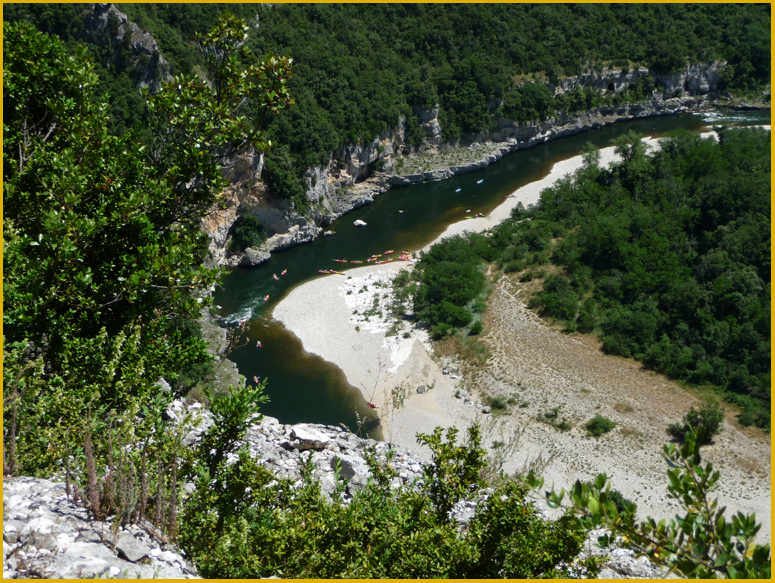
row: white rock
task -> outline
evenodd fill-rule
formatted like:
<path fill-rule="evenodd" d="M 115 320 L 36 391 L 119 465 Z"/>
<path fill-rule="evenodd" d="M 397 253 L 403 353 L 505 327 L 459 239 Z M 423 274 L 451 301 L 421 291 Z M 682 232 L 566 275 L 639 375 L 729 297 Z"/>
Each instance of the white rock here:
<path fill-rule="evenodd" d="M 320 450 L 324 448 L 330 441 L 329 437 L 321 432 L 311 428 L 297 425 L 291 431 L 291 437 L 298 440 L 299 444 L 298 448 L 301 450 L 311 449 Z"/>
<path fill-rule="evenodd" d="M 33 533 L 40 534 L 50 534 L 53 527 L 56 524 L 50 519 L 42 517 L 38 517 L 31 520 L 24 526 L 21 532 L 22 537 Z"/>

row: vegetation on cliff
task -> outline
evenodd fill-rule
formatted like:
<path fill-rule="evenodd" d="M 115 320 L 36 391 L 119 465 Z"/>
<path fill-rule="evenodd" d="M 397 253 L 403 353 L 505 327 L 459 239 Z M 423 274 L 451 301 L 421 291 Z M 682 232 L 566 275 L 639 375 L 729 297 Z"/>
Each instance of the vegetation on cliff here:
<path fill-rule="evenodd" d="M 83 433 L 121 427 L 124 439 L 144 439 L 152 428 L 131 421 L 143 409 L 157 407 L 158 379 L 166 378 L 184 392 L 210 359 L 191 319 L 197 317 L 219 272 L 203 266 L 207 237 L 199 230 L 199 220 L 216 205 L 221 187 L 220 160 L 231 152 L 261 145 L 263 117 L 288 105 L 287 84 L 291 63 L 286 59 L 255 59 L 239 47 L 245 26 L 228 18 L 201 39 L 202 48 L 209 53 L 214 90 L 195 78 L 180 76 L 148 99 L 148 120 L 153 139 L 147 146 L 130 134 L 115 136 L 108 131 L 110 107 L 97 93 L 99 82 L 85 49 L 71 50 L 56 38 L 35 31 L 30 25 L 4 23 L 3 215 L 4 271 L 4 438 L 7 470 L 48 474 L 67 456 L 77 455 Z M 105 442 L 94 455 L 105 456 Z M 239 58 L 252 60 L 243 67 Z"/>
<path fill-rule="evenodd" d="M 195 32 L 211 28 L 222 10 L 229 10 L 252 24 L 247 44 L 258 53 L 291 54 L 295 60 L 294 77 L 289 83 L 298 105 L 270 121 L 267 134 L 278 146 L 267 154 L 265 175 L 276 195 L 301 202 L 306 186 L 303 176 L 308 167 L 327 162 L 329 154 L 341 146 L 373 139 L 379 133 L 396 127 L 400 114 L 406 116 L 410 142 L 416 145 L 422 136 L 414 107 L 440 104 L 439 119 L 445 140 L 487 129 L 500 117 L 521 122 L 544 119 L 558 111 L 580 111 L 603 103 L 603 97 L 595 90 L 574 91 L 555 97 L 543 82 L 552 82 L 606 65 L 623 71 L 642 65 L 657 73 L 673 73 L 689 63 L 727 61 L 721 72 L 721 89 L 748 92 L 760 91 L 770 80 L 770 6 L 751 4 L 407 4 L 228 4 L 121 4 L 120 9 L 155 38 L 173 74 L 197 72 L 204 62 L 194 43 Z M 115 107 L 110 126 L 117 130 L 143 125 L 143 105 L 134 88 L 139 69 L 152 65 L 153 56 L 132 57 L 126 36 L 121 42 L 110 38 L 118 23 L 112 23 L 89 48 L 99 65 L 100 85 Z M 25 20 L 67 42 L 86 39 L 81 23 L 89 9 L 84 5 L 9 4 L 4 11 L 4 20 Z M 609 104 L 648 98 L 655 87 L 646 80 L 627 94 L 607 95 Z"/>
<path fill-rule="evenodd" d="M 228 17 L 200 38 L 212 85 L 182 75 L 147 99 L 149 142 L 110 132 L 110 106 L 99 97 L 99 83 L 85 50 L 75 50 L 25 24 L 4 24 L 4 355 L 4 472 L 66 477 L 69 496 L 81 501 L 98 521 L 114 515 L 114 524 L 147 521 L 184 546 L 204 574 L 219 576 L 435 576 L 513 577 L 577 575 L 570 565 L 583 540 L 583 528 L 606 501 L 601 494 L 586 505 L 592 516 L 548 522 L 527 502 L 528 487 L 519 479 L 500 476 L 486 502 L 480 503 L 465 535 L 458 534 L 448 510 L 483 486 L 484 459 L 477 427 L 469 429 L 467 444 L 458 444 L 454 430 L 417 436 L 435 455 L 418 487 L 393 494 L 389 461 L 371 457 L 372 483 L 347 505 L 325 501 L 310 473 L 300 486 L 274 478 L 240 447 L 247 427 L 259 414 L 264 385 L 237 388 L 211 404 L 215 420 L 197 451 L 183 445 L 186 425 L 173 426 L 164 418 L 168 403 L 176 393 L 186 394 L 186 381 L 167 393 L 156 386 L 159 379 L 180 380 L 207 360 L 203 344 L 190 323 L 218 274 L 201 266 L 204 244 L 197 222 L 216 202 L 221 185 L 219 160 L 231 151 L 263 145 L 263 122 L 289 104 L 290 60 L 283 58 L 254 59 L 242 44 L 244 23 Z M 723 561 L 705 546 L 662 545 L 654 556 L 687 574 L 732 573 L 727 564 L 748 576 L 769 576 L 769 548 L 748 545 L 756 517 L 743 517 L 715 538 L 704 516 L 689 513 L 684 521 L 702 540 L 741 541 L 742 546 L 730 546 Z M 182 509 L 183 482 L 194 481 L 196 489 Z M 705 493 L 689 489 L 681 498 L 693 504 Z M 689 481 L 677 473 L 672 477 L 683 485 Z M 470 299 L 468 290 L 453 301 Z"/>

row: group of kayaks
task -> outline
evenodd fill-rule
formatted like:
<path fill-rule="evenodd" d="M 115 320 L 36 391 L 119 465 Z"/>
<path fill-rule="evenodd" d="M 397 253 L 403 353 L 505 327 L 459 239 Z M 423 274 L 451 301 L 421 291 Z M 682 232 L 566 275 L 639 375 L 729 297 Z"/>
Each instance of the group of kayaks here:
<path fill-rule="evenodd" d="M 273 280 L 279 280 L 279 278 L 277 274 L 276 273 L 272 275 Z M 266 302 L 269 300 L 269 294 L 268 294 L 264 297 L 263 301 Z M 283 276 L 287 274 L 287 269 L 281 272 L 280 276 Z"/>
<path fill-rule="evenodd" d="M 391 249 L 381 254 L 375 254 L 366 260 L 366 263 L 372 263 L 376 265 L 388 263 L 393 261 L 394 257 L 389 257 L 385 259 L 380 259 L 381 257 L 391 255 L 395 252 Z M 410 251 L 406 250 L 401 252 L 398 261 L 411 261 L 412 259 Z M 362 264 L 365 262 L 361 260 L 333 259 L 333 261 L 339 263 Z M 344 275 L 342 271 L 318 269 L 318 273 L 329 274 L 335 274 Z"/>

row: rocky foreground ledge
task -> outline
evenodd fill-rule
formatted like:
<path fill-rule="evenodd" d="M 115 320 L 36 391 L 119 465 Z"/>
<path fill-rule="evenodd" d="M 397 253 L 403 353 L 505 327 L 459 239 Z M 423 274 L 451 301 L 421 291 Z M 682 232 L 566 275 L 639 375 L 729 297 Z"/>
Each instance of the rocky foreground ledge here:
<path fill-rule="evenodd" d="M 67 498 L 64 484 L 30 477 L 8 477 L 3 480 L 4 508 L 3 533 L 3 578 L 139 578 L 188 579 L 199 578 L 182 551 L 154 536 L 149 528 L 137 525 L 116 528 L 111 521 L 99 522 L 91 520 L 86 509 L 75 505 Z M 321 483 L 323 493 L 330 498 L 335 495 L 337 487 L 334 469 L 337 458 L 341 465 L 340 478 L 348 481 L 342 495 L 346 504 L 358 490 L 366 486 L 370 473 L 363 455 L 367 448 L 374 447 L 378 453 L 386 451 L 388 444 L 359 437 L 341 428 L 314 424 L 282 425 L 275 418 L 265 417 L 248 429 L 246 440 L 251 453 L 279 477 L 300 481 L 300 466 L 311 456 L 314 469 L 313 474 Z M 592 544 L 599 533 L 592 533 L 581 558 L 592 554 L 609 558 L 598 578 L 659 578 L 664 572 L 644 558 L 635 559 L 633 551 L 625 549 L 602 549 Z M 422 464 L 415 455 L 399 447 L 392 463 L 399 474 L 393 481 L 393 488 L 409 487 L 422 477 Z M 193 445 L 212 423 L 209 412 L 196 405 L 188 408 L 180 401 L 174 401 L 166 412 L 173 423 L 189 411 L 198 425 L 185 436 L 185 444 Z M 462 532 L 475 513 L 477 505 L 487 499 L 492 490 L 484 488 L 472 499 L 459 502 L 451 512 Z M 191 492 L 194 484 L 184 484 L 184 491 Z"/>

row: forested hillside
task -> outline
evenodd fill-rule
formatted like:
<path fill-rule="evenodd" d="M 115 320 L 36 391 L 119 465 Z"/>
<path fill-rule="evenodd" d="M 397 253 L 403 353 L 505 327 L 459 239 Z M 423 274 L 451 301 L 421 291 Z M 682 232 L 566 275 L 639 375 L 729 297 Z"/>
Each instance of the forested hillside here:
<path fill-rule="evenodd" d="M 174 74 L 199 72 L 202 62 L 193 41 L 195 32 L 210 29 L 218 14 L 227 10 L 246 19 L 252 27 L 247 43 L 258 55 L 269 52 L 294 58 L 295 67 L 290 86 L 297 105 L 270 122 L 267 132 L 276 146 L 268 153 L 264 175 L 278 196 L 297 200 L 305 191 L 301 177 L 308 167 L 321 163 L 339 146 L 373 138 L 377 133 L 396 126 L 399 115 L 404 115 L 415 144 L 421 137 L 412 107 L 440 104 L 439 118 L 445 140 L 489 128 L 499 116 L 518 121 L 547 118 L 559 110 L 578 110 L 600 104 L 604 98 L 595 91 L 554 97 L 547 86 L 532 81 L 552 82 L 606 65 L 624 69 L 645 65 L 657 73 L 675 72 L 690 63 L 724 60 L 729 64 L 722 70 L 722 89 L 754 93 L 770 81 L 770 5 L 738 4 L 448 4 L 270 4 L 121 4 L 120 9 L 143 28 L 152 33 Z M 105 39 L 90 46 L 100 73 L 101 90 L 107 92 L 114 107 L 112 126 L 117 132 L 142 123 L 145 110 L 133 86 L 135 60 L 128 58 L 126 43 L 112 43 Z M 4 19 L 30 21 L 41 30 L 58 35 L 70 45 L 85 37 L 82 24 L 87 5 L 34 5 L 12 4 L 5 6 Z M 629 95 L 606 96 L 609 101 L 646 98 L 653 87 L 643 87 Z"/>
<path fill-rule="evenodd" d="M 719 143 L 683 131 L 664 141 L 661 151 L 649 156 L 638 135 L 627 134 L 614 143 L 625 160 L 608 171 L 598 168 L 594 148 L 586 153 L 587 165 L 579 174 L 544 191 L 536 208 L 518 213 L 494 229 L 490 237 L 475 234 L 442 242 L 424 255 L 415 273 L 422 284 L 414 295 L 415 313 L 431 324 L 439 337 L 472 323 L 472 313 L 482 309 L 481 293 L 486 280 L 480 270 L 482 262 L 496 262 L 506 273 L 519 271 L 522 282 L 543 277 L 543 291 L 531 300 L 531 306 L 564 324 L 567 332 L 597 333 L 606 352 L 638 359 L 653 369 L 691 384 L 709 386 L 742 408 L 740 424 L 770 427 L 771 194 L 770 133 L 760 129 L 730 129 L 721 131 Z"/>

